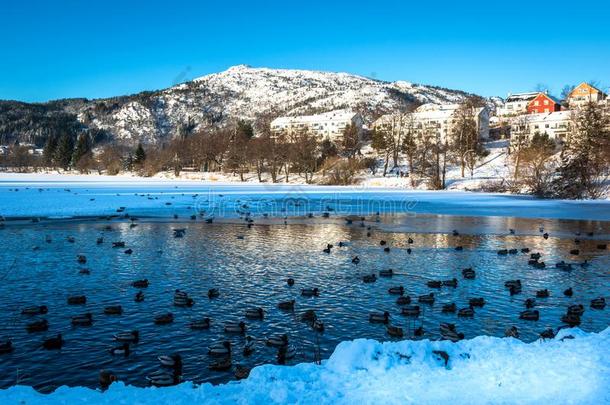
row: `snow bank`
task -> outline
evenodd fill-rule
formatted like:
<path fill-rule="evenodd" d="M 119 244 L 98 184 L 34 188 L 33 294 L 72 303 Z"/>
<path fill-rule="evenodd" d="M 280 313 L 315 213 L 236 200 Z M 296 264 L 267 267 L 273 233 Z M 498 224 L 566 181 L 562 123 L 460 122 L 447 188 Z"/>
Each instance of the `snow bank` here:
<path fill-rule="evenodd" d="M 81 387 L 62 387 L 48 395 L 39 394 L 29 387 L 16 386 L 0 392 L 0 403 L 55 404 L 99 403 L 104 404 L 132 403 L 147 404 L 170 403 L 174 404 L 209 403 L 295 403 L 372 404 L 401 403 L 434 404 L 533 403 L 550 402 L 556 404 L 610 404 L 610 327 L 599 333 L 586 333 L 576 328 L 561 331 L 555 339 L 527 344 L 511 338 L 480 337 L 455 343 L 444 341 L 407 341 L 382 343 L 363 339 L 341 343 L 324 365 L 304 364 L 288 367 L 268 365 L 255 368 L 248 379 L 217 386 L 206 384 L 199 386 L 188 383 L 169 388 L 138 388 L 117 383 L 104 393 Z M 434 351 L 445 351 L 449 356 L 448 363 Z"/>

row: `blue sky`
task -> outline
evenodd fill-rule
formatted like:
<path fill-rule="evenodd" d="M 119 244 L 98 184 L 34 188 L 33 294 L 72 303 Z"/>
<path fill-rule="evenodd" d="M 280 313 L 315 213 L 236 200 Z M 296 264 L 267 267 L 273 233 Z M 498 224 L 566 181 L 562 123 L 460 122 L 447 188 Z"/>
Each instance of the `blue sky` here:
<path fill-rule="evenodd" d="M 487 96 L 533 90 L 542 83 L 557 95 L 564 85 L 593 80 L 607 88 L 610 84 L 610 6 L 601 1 L 559 2 L 538 5 L 520 1 L 504 2 L 385 1 L 332 3 L 328 1 L 267 2 L 245 1 L 208 2 L 204 1 L 26 1 L 3 0 L 0 6 L 0 99 L 39 101 L 69 97 L 105 97 L 163 88 L 188 79 L 223 70 L 235 64 L 281 68 L 297 68 L 348 72 L 390 81 L 405 80 L 466 90 Z"/>

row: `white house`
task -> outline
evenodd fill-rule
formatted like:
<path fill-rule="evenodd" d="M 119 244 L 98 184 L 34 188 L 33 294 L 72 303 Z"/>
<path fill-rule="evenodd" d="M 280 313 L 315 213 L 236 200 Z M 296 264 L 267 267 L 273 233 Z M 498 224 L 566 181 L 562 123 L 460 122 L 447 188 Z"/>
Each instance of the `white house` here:
<path fill-rule="evenodd" d="M 442 105 L 432 104 L 424 104 L 411 113 L 397 114 L 387 114 L 382 116 L 373 123 L 373 127 L 377 129 L 385 129 L 405 131 L 410 129 L 415 131 L 419 137 L 439 137 L 443 143 L 451 133 L 455 120 L 454 115 L 460 104 L 446 104 Z M 480 138 L 486 140 L 489 136 L 489 113 L 486 107 L 475 108 L 474 117 L 476 120 Z"/>
<path fill-rule="evenodd" d="M 572 123 L 572 111 L 557 111 L 557 112 L 534 114 L 525 114 L 511 119 L 511 137 L 517 137 L 524 136 L 530 139 L 535 133 L 545 134 L 557 142 L 563 142 L 567 139 Z"/>
<path fill-rule="evenodd" d="M 278 117 L 271 122 L 271 129 L 274 134 L 284 133 L 288 135 L 301 132 L 306 130 L 320 138 L 328 138 L 333 141 L 340 139 L 343 135 L 346 127 L 351 124 L 355 125 L 361 131 L 363 124 L 363 119 L 359 114 L 350 110 L 336 110 L 330 112 L 313 115 L 289 117 Z"/>
<path fill-rule="evenodd" d="M 527 108 L 530 102 L 538 96 L 541 92 L 528 92 L 522 93 L 509 94 L 505 101 L 503 106 L 497 109 L 496 115 L 501 116 L 513 116 L 527 113 Z"/>

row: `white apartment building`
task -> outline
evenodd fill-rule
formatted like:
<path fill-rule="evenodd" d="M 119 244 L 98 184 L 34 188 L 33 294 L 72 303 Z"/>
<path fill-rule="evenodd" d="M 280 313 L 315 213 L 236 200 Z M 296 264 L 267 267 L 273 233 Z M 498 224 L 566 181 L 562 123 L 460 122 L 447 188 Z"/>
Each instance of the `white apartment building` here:
<path fill-rule="evenodd" d="M 535 133 L 546 134 L 550 138 L 558 142 L 562 142 L 566 141 L 568 135 L 572 124 L 572 111 L 557 111 L 557 112 L 521 115 L 510 120 L 511 128 L 511 137 L 524 137 L 531 138 Z"/>
<path fill-rule="evenodd" d="M 439 137 L 443 143 L 451 133 L 455 119 L 454 115 L 460 104 L 446 104 L 442 105 L 430 104 L 424 104 L 411 113 L 397 114 L 387 114 L 382 116 L 373 123 L 373 128 L 380 129 L 405 131 L 410 129 L 416 131 L 418 136 Z M 480 139 L 487 139 L 489 136 L 489 113 L 487 108 L 477 108 L 474 113 L 479 133 Z"/>
<path fill-rule="evenodd" d="M 362 131 L 363 119 L 359 114 L 350 110 L 336 110 L 330 112 L 307 116 L 285 117 L 278 117 L 271 122 L 271 129 L 274 134 L 284 133 L 290 135 L 301 132 L 306 130 L 320 138 L 328 138 L 332 141 L 336 141 L 342 137 L 345 129 L 348 125 L 352 124 Z"/>
<path fill-rule="evenodd" d="M 509 94 L 505 101 L 503 106 L 497 109 L 496 114 L 498 116 L 513 116 L 527 113 L 527 108 L 529 103 L 541 93 L 539 92 L 528 92 L 522 93 Z"/>

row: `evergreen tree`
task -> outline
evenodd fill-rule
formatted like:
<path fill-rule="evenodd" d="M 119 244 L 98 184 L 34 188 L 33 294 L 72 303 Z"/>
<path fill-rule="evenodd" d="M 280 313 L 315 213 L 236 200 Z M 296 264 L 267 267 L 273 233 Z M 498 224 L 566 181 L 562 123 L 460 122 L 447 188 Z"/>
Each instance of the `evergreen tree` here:
<path fill-rule="evenodd" d="M 72 166 L 76 166 L 80 159 L 88 153 L 90 152 L 91 148 L 89 137 L 85 134 L 81 134 L 78 138 L 77 142 L 72 155 Z"/>
<path fill-rule="evenodd" d="M 143 164 L 146 159 L 146 154 L 143 147 L 141 143 L 138 143 L 138 147 L 136 149 L 134 153 L 134 163 L 138 165 L 139 165 Z"/>
<path fill-rule="evenodd" d="M 54 154 L 54 161 L 57 165 L 65 170 L 69 170 L 70 166 L 74 149 L 74 142 L 72 137 L 67 134 L 63 134 L 60 138 Z"/>
<path fill-rule="evenodd" d="M 51 135 L 47 140 L 44 146 L 43 151 L 43 159 L 45 164 L 49 166 L 54 167 L 56 162 L 55 159 L 56 150 L 58 145 L 58 141 L 57 136 Z"/>

